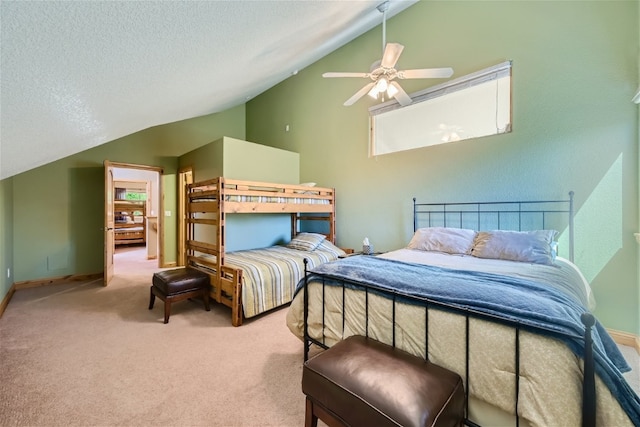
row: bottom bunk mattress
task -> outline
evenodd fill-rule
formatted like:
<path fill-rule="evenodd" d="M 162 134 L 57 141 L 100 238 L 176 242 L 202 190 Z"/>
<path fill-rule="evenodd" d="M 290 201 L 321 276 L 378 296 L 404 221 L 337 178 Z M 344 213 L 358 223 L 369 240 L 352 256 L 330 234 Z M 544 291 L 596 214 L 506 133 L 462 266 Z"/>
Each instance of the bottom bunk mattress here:
<path fill-rule="evenodd" d="M 145 239 L 145 230 L 143 226 L 136 227 L 115 228 L 114 233 L 115 244 L 138 243 L 144 243 Z"/>
<path fill-rule="evenodd" d="M 311 271 L 308 284 L 308 334 L 328 347 L 351 335 L 366 335 L 422 357 L 456 372 L 464 378 L 468 364 L 469 419 L 481 425 L 516 425 L 513 415 L 518 412 L 520 425 L 581 425 L 582 359 L 577 353 L 578 345 L 523 327 L 516 339 L 514 327 L 471 317 L 467 327 L 466 316 L 399 297 L 396 303 L 388 295 L 366 289 L 386 283 L 401 295 L 419 295 L 433 301 L 445 301 L 451 304 L 520 320 L 520 313 L 529 313 L 521 320 L 527 324 L 529 316 L 553 329 L 574 328 L 578 338 L 583 326 L 574 318 L 594 304 L 588 288 L 572 264 L 560 259 L 553 267 L 494 260 L 487 262 L 467 256 L 455 256 L 406 250 L 399 250 L 379 257 L 357 256 L 321 266 Z M 640 420 L 640 401 L 621 374 L 628 366 L 606 332 L 600 326 L 594 332 L 596 343 L 597 398 L 596 409 L 598 425 L 616 426 L 633 425 Z M 304 288 L 296 294 L 287 315 L 287 325 L 294 334 L 302 338 L 304 333 Z M 529 302 L 548 300 L 559 302 L 548 316 Z M 338 285 L 342 278 L 356 281 L 358 285 Z M 578 279 L 576 284 L 565 283 L 565 277 Z M 516 341 L 519 348 L 519 361 L 514 358 Z M 550 321 L 555 316 L 561 320 L 556 325 Z M 553 283 L 553 286 L 540 285 L 540 281 Z M 468 363 L 465 347 L 469 349 Z"/>
<path fill-rule="evenodd" d="M 331 261 L 337 260 L 339 256 L 343 256 L 344 252 L 336 246 L 325 240 L 311 250 L 294 249 L 284 246 L 275 246 L 266 248 L 237 251 L 226 253 L 224 265 L 243 270 L 242 283 L 242 304 L 244 317 L 249 318 L 291 302 L 297 284 L 304 275 L 305 270 L 304 259 L 308 259 L 308 268 L 312 268 Z"/>

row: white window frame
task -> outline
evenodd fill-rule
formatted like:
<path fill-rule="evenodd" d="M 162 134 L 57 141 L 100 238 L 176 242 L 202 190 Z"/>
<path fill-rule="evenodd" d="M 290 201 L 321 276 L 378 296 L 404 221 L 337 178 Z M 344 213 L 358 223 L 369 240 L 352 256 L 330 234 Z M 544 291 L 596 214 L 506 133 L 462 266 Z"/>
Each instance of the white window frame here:
<path fill-rule="evenodd" d="M 507 61 L 496 65 L 408 95 L 414 100 L 410 105 L 403 107 L 395 100 L 370 107 L 370 156 L 374 156 L 467 139 L 510 132 L 512 115 L 511 100 L 511 77 L 512 61 Z"/>

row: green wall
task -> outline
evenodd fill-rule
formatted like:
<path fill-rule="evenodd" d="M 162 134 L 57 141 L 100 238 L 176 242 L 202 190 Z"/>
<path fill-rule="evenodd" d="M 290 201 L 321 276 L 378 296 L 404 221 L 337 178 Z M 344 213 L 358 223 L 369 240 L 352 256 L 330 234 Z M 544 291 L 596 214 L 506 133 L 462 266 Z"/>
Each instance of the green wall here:
<path fill-rule="evenodd" d="M 223 163 L 223 176 L 227 178 L 253 181 L 260 181 L 284 184 L 299 183 L 300 172 L 299 167 L 299 157 L 298 153 L 231 138 L 224 138 Z"/>
<path fill-rule="evenodd" d="M 279 183 L 298 183 L 300 174 L 299 167 L 299 154 L 297 153 L 226 136 L 184 154 L 179 159 L 180 168 L 192 167 L 195 182 L 216 178 L 220 176 L 233 179 Z"/>
<path fill-rule="evenodd" d="M 638 143 L 639 147 L 638 152 L 638 164 L 640 165 L 640 108 L 637 108 L 637 112 L 638 122 L 637 121 Z M 638 275 L 639 279 L 638 288 L 640 289 L 640 241 L 638 241 L 638 248 L 637 261 Z M 640 53 L 639 51 L 637 56 L 638 78 L 638 91 L 640 91 Z M 637 9 L 637 22 L 640 22 L 640 4 Z M 636 230 L 640 234 L 640 214 L 639 214 L 637 227 Z M 639 47 L 640 45 L 640 25 L 637 32 L 638 42 Z M 638 311 L 640 311 L 640 290 L 638 292 Z M 640 166 L 638 168 L 638 182 L 640 182 Z M 639 212 L 640 210 L 640 196 L 639 194 L 638 207 Z M 640 330 L 640 326 L 638 326 L 639 331 Z"/>
<path fill-rule="evenodd" d="M 300 180 L 337 188 L 337 237 L 340 246 L 358 248 L 364 236 L 368 236 L 379 251 L 405 246 L 411 235 L 411 197 L 426 201 L 560 198 L 575 190 L 577 212 L 576 261 L 593 286 L 598 303 L 596 314 L 607 327 L 640 334 L 639 247 L 632 238 L 639 226 L 639 109 L 629 101 L 638 87 L 640 38 L 638 1 L 557 2 L 421 1 L 387 22 L 387 40 L 406 45 L 398 65 L 401 69 L 452 66 L 456 77 L 502 62 L 513 59 L 513 133 L 372 158 L 368 158 L 368 99 L 348 108 L 341 105 L 365 83 L 358 79 L 321 79 L 324 71 L 364 71 L 381 56 L 380 26 L 244 105 L 227 111 L 147 129 L 0 182 L 0 296 L 4 296 L 14 281 L 34 280 L 68 274 L 86 274 L 102 272 L 103 160 L 159 166 L 164 169 L 165 210 L 175 211 L 178 157 L 225 135 L 300 153 Z M 165 225 L 165 261 L 175 261 L 175 214 Z M 441 81 L 405 80 L 400 83 L 410 93 Z M 13 277 L 6 280 L 6 268 L 13 269 Z"/>
<path fill-rule="evenodd" d="M 415 196 L 424 201 L 471 201 L 565 198 L 571 189 L 576 192 L 576 262 L 592 285 L 598 304 L 596 314 L 607 327 L 640 334 L 639 303 L 638 246 L 632 237 L 638 226 L 638 107 L 630 102 L 638 84 L 638 1 L 559 2 L 421 1 L 387 22 L 387 40 L 406 45 L 397 67 L 401 69 L 453 66 L 455 78 L 507 60 L 513 60 L 513 133 L 447 144 L 372 158 L 368 157 L 368 107 L 373 103 L 367 98 L 348 108 L 341 104 L 367 82 L 360 79 L 322 79 L 321 74 L 327 71 L 366 71 L 381 55 L 381 25 L 247 103 L 247 139 L 301 153 L 301 180 L 337 188 L 337 239 L 339 246 L 358 248 L 366 235 L 379 251 L 404 247 L 412 235 L 411 199 Z M 408 93 L 436 84 L 442 80 L 401 80 Z"/>
<path fill-rule="evenodd" d="M 203 181 L 221 176 L 223 172 L 223 144 L 215 141 L 202 146 L 183 155 L 179 159 L 180 169 L 189 167 L 192 169 L 193 177 L 193 182 Z"/>
<path fill-rule="evenodd" d="M 164 247 L 165 263 L 176 262 L 176 199 L 178 156 L 225 135 L 245 138 L 245 105 L 224 112 L 147 129 L 15 176 L 0 188 L 9 186 L 13 196 L 2 196 L 1 200 L 13 207 L 13 242 L 2 249 L 12 253 L 15 273 L 13 281 L 17 282 L 75 274 L 90 274 L 103 272 L 104 171 L 103 160 L 160 167 L 165 171 L 162 179 L 164 204 L 163 211 L 171 211 L 173 215 L 165 218 L 164 229 L 165 234 Z M 0 222 L 3 226 L 10 227 L 11 217 Z"/>
<path fill-rule="evenodd" d="M 12 285 L 13 281 L 13 253 L 12 249 L 13 229 L 13 195 L 12 178 L 0 180 L 0 302 L 5 297 Z M 7 277 L 7 270 L 11 269 L 10 277 Z"/>
<path fill-rule="evenodd" d="M 297 153 L 225 136 L 220 139 L 198 148 L 180 157 L 180 168 L 189 166 L 193 169 L 194 182 L 211 179 L 221 176 L 232 179 L 280 183 L 299 183 L 299 154 Z M 291 219 L 289 214 L 276 215 L 272 214 L 228 214 L 226 218 L 226 251 L 260 248 L 288 242 L 291 236 Z M 196 229 L 196 236 L 204 241 L 214 238 L 208 225 Z"/>

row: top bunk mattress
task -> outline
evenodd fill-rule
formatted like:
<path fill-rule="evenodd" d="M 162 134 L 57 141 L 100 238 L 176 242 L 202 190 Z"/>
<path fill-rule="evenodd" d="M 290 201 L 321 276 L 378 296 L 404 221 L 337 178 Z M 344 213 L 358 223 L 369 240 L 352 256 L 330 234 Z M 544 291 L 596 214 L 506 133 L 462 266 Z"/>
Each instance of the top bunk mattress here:
<path fill-rule="evenodd" d="M 191 184 L 188 195 L 191 202 L 205 202 L 218 201 L 221 194 L 223 201 L 235 203 L 264 203 L 330 205 L 334 198 L 334 190 L 330 188 L 316 187 L 315 183 L 295 184 L 281 184 L 262 182 L 246 181 L 218 178 L 212 180 Z"/>
<path fill-rule="evenodd" d="M 290 197 L 274 196 L 258 196 L 236 195 L 225 195 L 225 201 L 230 202 L 253 203 L 273 203 L 296 204 L 322 204 L 326 205 L 330 204 L 330 200 L 313 198 L 301 196 Z"/>

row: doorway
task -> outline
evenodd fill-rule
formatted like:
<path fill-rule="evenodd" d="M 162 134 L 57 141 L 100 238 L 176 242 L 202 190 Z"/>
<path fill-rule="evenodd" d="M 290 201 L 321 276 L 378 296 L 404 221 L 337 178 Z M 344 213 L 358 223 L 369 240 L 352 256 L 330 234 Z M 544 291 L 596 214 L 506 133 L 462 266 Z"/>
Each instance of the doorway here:
<path fill-rule="evenodd" d="M 179 182 L 178 201 L 178 218 L 180 219 L 178 223 L 178 266 L 186 266 L 186 252 L 185 243 L 187 239 L 186 220 L 186 208 L 187 204 L 186 197 L 186 186 L 193 183 L 193 171 L 191 166 L 179 170 L 178 178 Z"/>
<path fill-rule="evenodd" d="M 161 174 L 163 169 L 154 167 L 111 162 L 105 161 L 105 172 L 111 182 L 107 184 L 110 190 L 105 192 L 106 218 L 111 218 L 111 223 L 107 222 L 106 230 L 110 229 L 111 239 L 105 240 L 105 286 L 113 274 L 125 273 L 129 270 L 136 270 L 147 268 L 158 268 L 163 265 L 162 230 L 161 212 L 162 206 Z"/>

